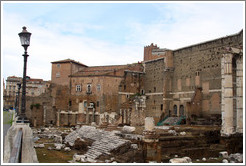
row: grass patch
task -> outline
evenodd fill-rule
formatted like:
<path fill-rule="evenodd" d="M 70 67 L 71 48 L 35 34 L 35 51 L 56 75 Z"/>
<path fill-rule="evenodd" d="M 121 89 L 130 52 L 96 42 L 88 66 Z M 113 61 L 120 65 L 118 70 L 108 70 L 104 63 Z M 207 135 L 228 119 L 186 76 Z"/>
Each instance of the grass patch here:
<path fill-rule="evenodd" d="M 3 113 L 3 124 L 8 124 L 12 125 L 13 121 L 12 116 L 13 118 L 13 113 L 12 113 L 5 111 Z"/>
<path fill-rule="evenodd" d="M 53 147 L 53 145 L 45 145 L 45 147 L 43 148 L 36 148 L 36 151 L 39 163 L 68 163 L 68 161 L 72 160 L 75 153 L 78 151 L 72 150 L 69 152 L 67 152 L 63 150 L 58 151 L 56 150 L 48 150 L 48 147 L 51 146 Z"/>

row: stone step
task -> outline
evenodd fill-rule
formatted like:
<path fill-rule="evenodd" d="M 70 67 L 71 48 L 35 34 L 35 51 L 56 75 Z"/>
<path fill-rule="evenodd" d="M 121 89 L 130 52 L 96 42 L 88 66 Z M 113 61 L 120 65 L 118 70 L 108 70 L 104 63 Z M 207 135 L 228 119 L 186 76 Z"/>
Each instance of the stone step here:
<path fill-rule="evenodd" d="M 93 154 L 98 155 L 98 156 L 102 154 L 102 153 L 96 150 L 91 150 L 86 153 Z"/>
<path fill-rule="evenodd" d="M 88 158 L 95 159 L 99 156 L 95 155 L 86 153 L 86 154 L 83 155 L 86 156 Z"/>

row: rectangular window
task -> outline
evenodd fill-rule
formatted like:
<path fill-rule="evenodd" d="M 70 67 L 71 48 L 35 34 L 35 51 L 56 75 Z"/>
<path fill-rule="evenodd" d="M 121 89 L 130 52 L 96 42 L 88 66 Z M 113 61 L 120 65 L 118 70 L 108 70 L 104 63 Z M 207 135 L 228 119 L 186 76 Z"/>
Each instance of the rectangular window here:
<path fill-rule="evenodd" d="M 84 107 L 87 107 L 87 102 L 85 101 L 84 103 Z"/>
<path fill-rule="evenodd" d="M 101 87 L 99 83 L 97 86 L 97 91 L 100 91 L 101 89 Z"/>
<path fill-rule="evenodd" d="M 99 107 L 99 101 L 97 101 L 97 107 Z"/>
<path fill-rule="evenodd" d="M 89 93 L 90 94 L 92 90 L 91 91 L 92 85 L 91 84 L 87 84 L 87 93 Z"/>
<path fill-rule="evenodd" d="M 82 91 L 81 85 L 76 85 L 76 92 L 81 92 L 81 89 Z"/>
<path fill-rule="evenodd" d="M 61 77 L 60 76 L 60 72 L 57 72 L 56 75 L 57 78 Z"/>
<path fill-rule="evenodd" d="M 60 64 L 57 64 L 57 67 L 60 68 Z"/>

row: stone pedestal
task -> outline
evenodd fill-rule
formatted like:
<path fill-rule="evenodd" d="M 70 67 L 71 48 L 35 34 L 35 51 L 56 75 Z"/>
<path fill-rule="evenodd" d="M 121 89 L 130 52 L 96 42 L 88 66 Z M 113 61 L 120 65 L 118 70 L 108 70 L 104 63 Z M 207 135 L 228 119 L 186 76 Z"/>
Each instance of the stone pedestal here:
<path fill-rule="evenodd" d="M 159 137 L 156 132 L 154 128 L 155 127 L 154 122 L 154 118 L 152 117 L 146 117 L 145 120 L 145 130 L 143 132 L 143 145 L 144 143 L 143 150 L 145 158 L 146 156 L 146 161 L 152 161 L 161 162 L 161 147 L 158 143 L 159 141 Z"/>
<path fill-rule="evenodd" d="M 146 131 L 150 131 L 154 130 L 155 125 L 154 120 L 154 118 L 152 117 L 146 117 L 145 120 L 145 129 Z"/>
<path fill-rule="evenodd" d="M 29 124 L 21 123 L 16 123 L 10 127 L 5 137 L 4 150 L 4 157 L 3 161 L 4 163 L 8 163 L 10 158 L 10 156 L 15 140 L 17 134 L 20 129 L 22 129 L 23 133 L 22 142 L 21 159 L 21 163 L 38 163 L 38 161 L 35 149 L 34 150 L 33 134 L 32 130 L 29 126 Z"/>

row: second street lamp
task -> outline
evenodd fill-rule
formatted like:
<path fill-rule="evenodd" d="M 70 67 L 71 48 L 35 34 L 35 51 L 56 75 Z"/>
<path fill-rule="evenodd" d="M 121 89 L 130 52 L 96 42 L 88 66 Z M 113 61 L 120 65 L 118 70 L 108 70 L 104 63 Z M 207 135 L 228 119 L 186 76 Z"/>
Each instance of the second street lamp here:
<path fill-rule="evenodd" d="M 26 26 L 25 28 L 24 26 L 22 32 L 18 34 L 20 38 L 21 44 L 24 48 L 25 51 L 23 55 L 24 59 L 23 77 L 22 96 L 22 101 L 21 108 L 20 117 L 19 117 L 22 122 L 24 122 L 26 118 L 25 112 L 26 108 L 26 74 L 27 62 L 27 58 L 29 55 L 27 53 L 27 49 L 30 44 L 30 41 L 31 33 L 26 30 Z"/>

